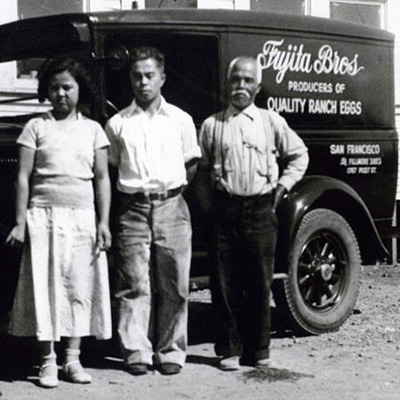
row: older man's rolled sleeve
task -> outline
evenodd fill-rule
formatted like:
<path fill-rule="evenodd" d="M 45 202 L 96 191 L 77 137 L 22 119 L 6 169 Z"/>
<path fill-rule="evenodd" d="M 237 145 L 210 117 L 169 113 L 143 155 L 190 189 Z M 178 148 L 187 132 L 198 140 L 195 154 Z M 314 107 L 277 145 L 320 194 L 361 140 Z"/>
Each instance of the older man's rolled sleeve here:
<path fill-rule="evenodd" d="M 283 159 L 285 165 L 281 175 L 278 181 L 278 183 L 284 186 L 289 191 L 296 183 L 302 179 L 307 169 L 309 161 L 308 149 L 298 134 L 293 130 L 289 126 L 284 118 L 275 113 L 272 119 L 274 128 L 276 129 L 277 137 L 278 150 L 282 159 Z"/>
<path fill-rule="evenodd" d="M 289 191 L 297 182 L 301 180 L 305 173 L 308 166 L 309 158 L 307 150 L 306 150 L 301 154 L 298 155 L 294 158 L 289 160 L 287 165 L 277 183 L 282 185 Z"/>

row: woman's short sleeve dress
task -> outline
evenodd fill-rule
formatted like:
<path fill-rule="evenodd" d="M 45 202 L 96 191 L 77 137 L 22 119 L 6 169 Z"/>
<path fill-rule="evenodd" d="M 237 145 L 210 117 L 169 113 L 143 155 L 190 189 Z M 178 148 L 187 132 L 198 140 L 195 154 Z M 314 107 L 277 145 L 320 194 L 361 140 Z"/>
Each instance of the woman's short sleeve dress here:
<path fill-rule="evenodd" d="M 94 158 L 96 149 L 107 147 L 109 143 L 102 128 L 98 123 L 79 114 L 77 119 L 72 121 L 56 121 L 50 112 L 43 116 L 30 120 L 17 140 L 18 144 L 35 149 L 35 158 L 27 219 L 27 238 L 23 253 L 21 266 L 10 326 L 10 334 L 18 336 L 36 336 L 39 341 L 59 341 L 61 337 L 73 337 L 94 336 L 99 339 L 107 339 L 111 337 L 111 321 L 110 298 L 107 261 L 105 252 L 100 252 L 96 245 L 96 220 L 93 181 Z"/>

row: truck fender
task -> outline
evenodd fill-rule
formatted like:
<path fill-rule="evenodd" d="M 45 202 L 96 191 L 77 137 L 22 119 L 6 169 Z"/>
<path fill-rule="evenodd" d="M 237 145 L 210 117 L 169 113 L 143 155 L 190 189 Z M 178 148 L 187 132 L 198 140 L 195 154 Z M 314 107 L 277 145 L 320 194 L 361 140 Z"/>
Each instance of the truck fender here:
<path fill-rule="evenodd" d="M 305 214 L 313 209 L 324 208 L 335 211 L 344 217 L 353 230 L 359 243 L 362 259 L 369 262 L 379 260 L 388 257 L 388 253 L 380 237 L 371 215 L 363 200 L 355 190 L 347 184 L 335 178 L 325 176 L 314 175 L 305 177 L 297 183 L 280 204 L 277 211 L 279 223 L 279 228 L 275 273 L 286 273 L 288 262 L 291 256 L 291 248 L 300 224 Z"/>

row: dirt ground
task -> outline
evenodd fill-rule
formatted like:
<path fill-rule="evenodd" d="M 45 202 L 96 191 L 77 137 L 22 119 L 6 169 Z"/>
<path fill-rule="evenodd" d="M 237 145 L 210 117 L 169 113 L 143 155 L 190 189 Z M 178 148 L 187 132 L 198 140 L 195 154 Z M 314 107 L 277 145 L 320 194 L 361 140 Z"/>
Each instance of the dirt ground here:
<path fill-rule="evenodd" d="M 83 361 L 93 378 L 93 384 L 81 386 L 62 381 L 57 389 L 43 389 L 37 386 L 37 349 L 32 341 L 18 340 L 2 335 L 0 342 L 0 396 L 2 400 L 95 399 L 185 400 L 190 399 L 236 400 L 240 399 L 357 400 L 400 400 L 400 266 L 368 266 L 363 269 L 362 282 L 359 300 L 353 314 L 338 332 L 316 336 L 294 337 L 290 331 L 275 331 L 273 335 L 271 354 L 280 367 L 268 370 L 246 367 L 234 372 L 223 372 L 217 369 L 217 360 L 212 347 L 213 328 L 208 291 L 195 292 L 191 295 L 189 329 L 189 345 L 187 362 L 180 375 L 164 376 L 155 371 L 144 376 L 134 377 L 124 372 L 116 341 L 98 342 L 87 340 L 83 347 Z"/>

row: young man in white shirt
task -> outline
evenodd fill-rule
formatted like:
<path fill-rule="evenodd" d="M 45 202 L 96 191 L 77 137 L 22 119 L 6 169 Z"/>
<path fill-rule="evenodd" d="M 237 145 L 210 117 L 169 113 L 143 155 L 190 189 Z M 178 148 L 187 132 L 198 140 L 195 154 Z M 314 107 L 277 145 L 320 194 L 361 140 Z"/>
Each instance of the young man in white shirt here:
<path fill-rule="evenodd" d="M 116 237 L 118 286 L 116 296 L 119 301 L 119 318 L 118 333 L 127 369 L 133 375 L 145 374 L 153 363 L 162 374 L 177 374 L 185 363 L 187 340 L 187 322 L 191 249 L 191 225 L 188 207 L 182 195 L 183 188 L 191 181 L 196 169 L 196 162 L 200 157 L 200 149 L 197 143 L 196 131 L 192 118 L 182 110 L 166 102 L 160 93 L 166 78 L 164 71 L 164 57 L 156 48 L 136 48 L 131 53 L 131 65 L 130 78 L 135 97 L 132 104 L 111 118 L 107 123 L 106 130 L 111 144 L 109 162 L 118 169 L 117 187 L 120 199 L 118 211 L 118 232 Z"/>

